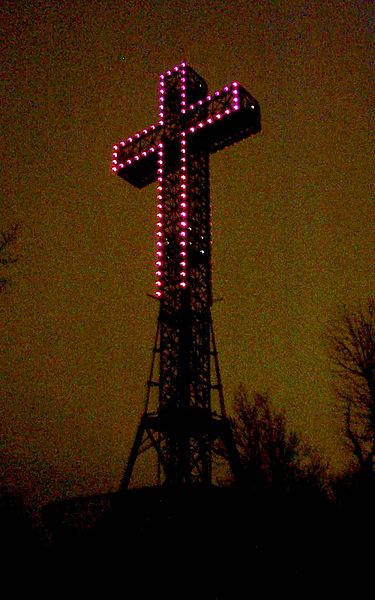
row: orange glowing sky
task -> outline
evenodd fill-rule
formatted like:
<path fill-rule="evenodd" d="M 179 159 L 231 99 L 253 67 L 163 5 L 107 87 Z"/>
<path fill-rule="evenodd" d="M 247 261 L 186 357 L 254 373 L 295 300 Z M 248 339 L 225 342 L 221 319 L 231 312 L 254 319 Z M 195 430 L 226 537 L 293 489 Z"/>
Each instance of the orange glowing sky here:
<path fill-rule="evenodd" d="M 3 480 L 40 502 L 56 497 L 117 489 L 141 413 L 156 324 L 157 304 L 145 295 L 152 292 L 155 218 L 155 186 L 139 191 L 109 173 L 112 143 L 156 121 L 158 74 L 184 59 L 207 80 L 211 92 L 236 79 L 258 99 L 262 113 L 262 133 L 214 156 L 211 161 L 211 189 L 213 205 L 214 295 L 224 300 L 214 306 L 213 315 L 228 409 L 240 381 L 250 390 L 268 390 L 278 406 L 286 409 L 289 422 L 329 456 L 335 469 L 345 464 L 323 338 L 325 325 L 342 302 L 353 303 L 375 292 L 373 171 L 370 128 L 371 73 L 370 3 L 359 1 L 193 1 L 32 2 L 4 0 L 3 15 L 5 26 L 5 99 L 3 104 L 4 158 L 0 220 L 2 228 L 16 221 L 21 223 L 20 261 L 12 271 L 13 286 L 0 297 Z"/>

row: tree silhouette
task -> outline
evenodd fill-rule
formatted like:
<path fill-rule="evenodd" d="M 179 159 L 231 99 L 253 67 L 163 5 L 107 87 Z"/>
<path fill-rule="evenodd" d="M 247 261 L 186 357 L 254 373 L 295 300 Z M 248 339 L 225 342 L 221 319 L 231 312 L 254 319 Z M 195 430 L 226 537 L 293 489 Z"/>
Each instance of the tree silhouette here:
<path fill-rule="evenodd" d="M 9 285 L 10 280 L 8 276 L 6 276 L 5 270 L 12 264 L 17 263 L 18 258 L 14 253 L 14 246 L 18 236 L 19 228 L 19 224 L 14 224 L 6 231 L 2 231 L 0 234 L 0 293 L 4 291 L 7 285 Z"/>
<path fill-rule="evenodd" d="M 328 331 L 329 341 L 329 355 L 334 367 L 334 371 L 336 380 L 335 389 L 342 417 L 344 430 L 347 442 L 358 466 L 358 472 L 366 479 L 374 480 L 375 432 L 375 298 L 369 298 L 364 307 L 360 305 L 351 311 L 344 307 L 335 323 L 330 326 Z"/>
<path fill-rule="evenodd" d="M 274 408 L 267 394 L 253 393 L 250 401 L 245 389 L 241 385 L 235 397 L 236 417 L 234 421 L 234 428 L 237 445 L 243 465 L 245 482 L 255 491 L 262 491 L 289 492 L 304 488 L 310 490 L 314 489 L 320 491 L 324 489 L 327 476 L 327 466 L 318 453 L 299 437 L 296 432 L 288 430 L 285 412 Z"/>

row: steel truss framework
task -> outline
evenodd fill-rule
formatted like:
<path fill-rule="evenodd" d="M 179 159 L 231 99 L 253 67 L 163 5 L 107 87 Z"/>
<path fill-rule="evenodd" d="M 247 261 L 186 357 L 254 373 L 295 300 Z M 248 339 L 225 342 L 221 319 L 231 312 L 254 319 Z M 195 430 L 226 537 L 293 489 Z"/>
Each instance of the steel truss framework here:
<path fill-rule="evenodd" d="M 158 323 L 144 410 L 123 478 L 122 490 L 129 486 L 136 461 L 140 454 L 151 448 L 157 453 L 158 481 L 172 486 L 195 485 L 209 485 L 212 481 L 212 466 L 215 455 L 227 460 L 235 477 L 239 477 L 240 467 L 229 421 L 226 415 L 217 353 L 211 316 L 212 296 L 211 267 L 211 225 L 209 183 L 209 154 L 217 151 L 260 131 L 260 110 L 257 101 L 236 82 L 211 96 L 207 94 L 207 84 L 193 69 L 183 63 L 160 76 L 159 119 L 157 123 L 114 146 L 112 171 L 139 189 L 157 180 L 156 285 L 155 296 L 160 302 Z M 216 404 L 211 392 L 216 391 Z"/>

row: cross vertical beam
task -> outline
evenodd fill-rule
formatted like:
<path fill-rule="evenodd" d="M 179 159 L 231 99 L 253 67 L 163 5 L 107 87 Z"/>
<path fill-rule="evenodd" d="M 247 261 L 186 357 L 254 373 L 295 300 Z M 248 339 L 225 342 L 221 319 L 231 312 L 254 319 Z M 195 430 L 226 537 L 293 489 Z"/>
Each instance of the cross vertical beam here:
<path fill-rule="evenodd" d="M 147 387 L 147 402 L 132 449 L 122 484 L 123 490 L 129 485 L 137 457 L 147 448 L 154 448 L 166 484 L 177 486 L 200 484 L 209 485 L 212 481 L 212 454 L 225 457 L 234 473 L 238 476 L 239 462 L 225 410 L 211 316 L 212 294 L 211 269 L 211 222 L 209 188 L 209 154 L 260 131 L 260 112 L 258 102 L 236 82 L 209 96 L 205 80 L 183 62 L 160 76 L 160 92 L 158 122 L 114 146 L 112 171 L 139 188 L 152 182 L 157 181 L 156 277 L 154 297 L 160 302 L 157 334 L 150 377 Z M 220 394 L 217 410 L 213 407 L 211 393 L 214 388 Z M 152 391 L 155 387 L 159 393 L 152 403 Z M 216 384 L 210 380 L 213 366 Z"/>

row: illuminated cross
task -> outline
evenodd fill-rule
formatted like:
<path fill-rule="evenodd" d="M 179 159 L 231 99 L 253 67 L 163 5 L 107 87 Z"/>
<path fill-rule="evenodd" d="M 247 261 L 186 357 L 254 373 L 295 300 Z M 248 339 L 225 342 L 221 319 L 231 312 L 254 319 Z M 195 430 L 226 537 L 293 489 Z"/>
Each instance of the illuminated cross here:
<path fill-rule="evenodd" d="M 211 285 L 211 228 L 209 190 L 209 155 L 221 149 L 260 131 L 260 111 L 258 102 L 236 81 L 209 96 L 205 80 L 183 62 L 160 76 L 159 118 L 157 123 L 113 146 L 112 171 L 139 189 L 157 181 L 157 211 L 155 279 L 154 295 L 161 303 L 150 378 L 148 384 L 146 407 L 130 457 L 124 479 L 124 488 L 128 485 L 136 458 L 145 449 L 151 446 L 155 449 L 167 483 L 176 485 L 211 482 L 212 452 L 221 453 L 223 445 L 233 469 L 235 454 L 226 417 L 211 317 L 212 292 Z M 219 412 L 212 410 L 211 389 L 219 391 Z M 155 410 L 151 410 L 151 391 L 157 387 L 158 395 Z M 211 364 L 213 358 L 217 383 L 211 384 Z M 155 359 L 159 355 L 158 377 L 154 377 Z"/>

